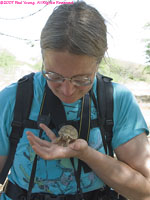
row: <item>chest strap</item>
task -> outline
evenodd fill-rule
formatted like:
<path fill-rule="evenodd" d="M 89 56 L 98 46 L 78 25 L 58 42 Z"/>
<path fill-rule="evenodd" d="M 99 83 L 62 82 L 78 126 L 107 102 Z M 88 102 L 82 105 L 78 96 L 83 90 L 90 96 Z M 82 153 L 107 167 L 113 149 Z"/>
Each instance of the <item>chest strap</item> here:
<path fill-rule="evenodd" d="M 39 129 L 39 127 L 37 123 L 37 121 L 26 119 L 28 120 L 24 120 L 23 125 L 24 128 Z M 80 120 L 75 120 L 77 121 L 71 120 L 67 120 L 66 123 L 67 125 L 71 125 L 73 126 L 78 130 L 80 126 Z M 90 129 L 94 128 L 99 127 L 98 119 L 94 119 L 90 121 Z M 55 126 L 52 122 L 52 120 L 49 125 L 50 130 L 51 129 L 55 128 Z"/>

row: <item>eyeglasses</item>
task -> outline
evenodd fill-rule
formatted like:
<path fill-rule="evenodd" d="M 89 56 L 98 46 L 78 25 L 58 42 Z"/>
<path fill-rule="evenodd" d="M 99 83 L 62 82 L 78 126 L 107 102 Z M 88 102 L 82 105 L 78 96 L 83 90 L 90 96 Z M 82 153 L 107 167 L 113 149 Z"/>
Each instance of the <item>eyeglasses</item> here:
<path fill-rule="evenodd" d="M 92 84 L 92 82 L 91 78 L 88 77 L 88 75 L 80 75 L 74 76 L 70 78 L 64 77 L 61 75 L 54 72 L 47 72 L 43 69 L 44 67 L 43 65 L 42 67 L 42 74 L 46 80 L 58 83 L 61 83 L 65 81 L 65 80 L 69 80 L 73 85 L 78 86 L 87 86 Z"/>

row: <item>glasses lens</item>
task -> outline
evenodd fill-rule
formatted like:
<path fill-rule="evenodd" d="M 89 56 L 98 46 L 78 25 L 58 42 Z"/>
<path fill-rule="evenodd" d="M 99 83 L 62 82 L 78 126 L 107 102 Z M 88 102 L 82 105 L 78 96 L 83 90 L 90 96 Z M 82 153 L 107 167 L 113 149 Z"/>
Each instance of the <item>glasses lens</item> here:
<path fill-rule="evenodd" d="M 64 78 L 59 75 L 55 73 L 51 72 L 46 73 L 45 71 L 44 75 L 47 80 L 55 82 L 63 82 L 64 79 L 62 79 Z"/>
<path fill-rule="evenodd" d="M 87 77 L 83 76 L 80 76 L 72 78 L 72 82 L 74 85 L 81 86 L 87 86 L 91 84 L 91 79 Z"/>

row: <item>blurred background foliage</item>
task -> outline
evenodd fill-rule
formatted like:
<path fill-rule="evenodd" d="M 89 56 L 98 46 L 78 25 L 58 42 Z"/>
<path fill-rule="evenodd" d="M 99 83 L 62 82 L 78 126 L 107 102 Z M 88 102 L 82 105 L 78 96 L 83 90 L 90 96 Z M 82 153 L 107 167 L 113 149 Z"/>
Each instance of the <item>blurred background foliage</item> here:
<path fill-rule="evenodd" d="M 150 69 L 148 66 L 135 63 L 131 62 L 124 61 L 111 58 L 104 58 L 102 62 L 99 67 L 99 72 L 107 76 L 108 76 L 112 77 L 115 82 L 128 82 L 129 80 L 140 81 L 150 82 Z"/>
<path fill-rule="evenodd" d="M 12 68 L 18 67 L 16 66 L 20 65 L 20 62 L 16 60 L 16 58 L 13 54 L 6 50 L 1 50 L 0 53 L 0 68 L 3 68 L 5 72 L 9 72 Z"/>

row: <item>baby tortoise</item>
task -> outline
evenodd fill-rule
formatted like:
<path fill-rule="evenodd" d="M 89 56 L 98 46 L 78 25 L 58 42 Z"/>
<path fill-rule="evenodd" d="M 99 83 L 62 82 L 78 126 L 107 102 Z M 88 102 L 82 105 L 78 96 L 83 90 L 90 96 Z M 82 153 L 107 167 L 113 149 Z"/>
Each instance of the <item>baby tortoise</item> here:
<path fill-rule="evenodd" d="M 71 125 L 65 125 L 63 126 L 62 126 L 58 133 L 59 135 L 60 136 L 56 139 L 55 143 L 61 146 L 67 147 L 69 143 L 73 142 L 74 141 L 78 138 L 78 132 L 75 127 L 74 127 Z"/>

